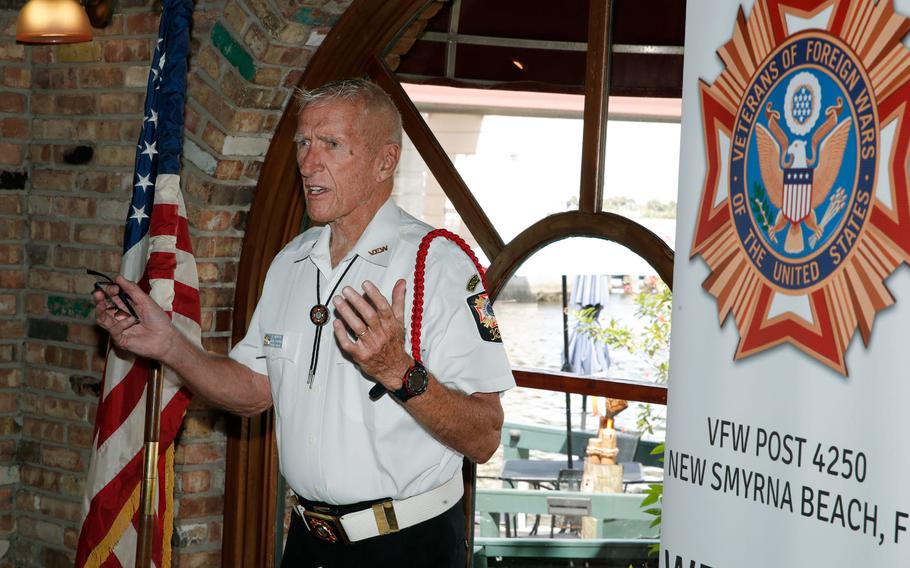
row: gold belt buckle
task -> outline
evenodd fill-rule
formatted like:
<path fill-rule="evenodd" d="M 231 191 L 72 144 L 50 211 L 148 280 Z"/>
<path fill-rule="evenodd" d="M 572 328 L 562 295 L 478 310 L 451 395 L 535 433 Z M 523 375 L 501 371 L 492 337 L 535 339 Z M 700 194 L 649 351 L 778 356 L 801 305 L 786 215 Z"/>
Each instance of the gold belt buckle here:
<path fill-rule="evenodd" d="M 312 535 L 321 540 L 334 543 L 348 544 L 349 541 L 338 516 L 305 509 L 302 506 L 304 521 Z"/>
<path fill-rule="evenodd" d="M 388 499 L 371 506 L 380 535 L 384 535 L 400 531 L 392 500 L 392 499 Z"/>

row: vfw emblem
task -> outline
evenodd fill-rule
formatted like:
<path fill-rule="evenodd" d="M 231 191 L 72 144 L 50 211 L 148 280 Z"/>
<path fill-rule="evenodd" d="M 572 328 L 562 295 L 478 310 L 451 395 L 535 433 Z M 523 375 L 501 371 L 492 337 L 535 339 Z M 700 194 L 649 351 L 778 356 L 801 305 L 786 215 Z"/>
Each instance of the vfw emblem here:
<path fill-rule="evenodd" d="M 712 271 L 703 286 L 716 297 L 721 324 L 732 314 L 741 335 L 735 356 L 736 360 L 787 342 L 846 376 L 845 351 L 858 328 L 866 346 L 871 340 L 875 314 L 895 301 L 883 282 L 900 263 L 910 261 L 910 196 L 908 192 L 908 153 L 910 129 L 905 111 L 910 98 L 910 52 L 900 42 L 910 29 L 910 21 L 894 12 L 891 1 L 845 0 L 810 1 L 758 0 L 747 18 L 741 8 L 730 41 L 717 52 L 726 67 L 712 84 L 700 83 L 700 91 L 707 166 L 691 255 L 701 255 Z"/>

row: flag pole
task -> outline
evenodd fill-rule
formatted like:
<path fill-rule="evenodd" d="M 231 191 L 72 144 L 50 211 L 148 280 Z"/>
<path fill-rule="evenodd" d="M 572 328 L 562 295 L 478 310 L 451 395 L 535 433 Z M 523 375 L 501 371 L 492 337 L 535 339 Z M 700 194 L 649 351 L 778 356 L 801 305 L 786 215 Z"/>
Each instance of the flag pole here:
<path fill-rule="evenodd" d="M 149 568 L 151 564 L 152 545 L 155 522 L 158 469 L 161 400 L 163 385 L 162 369 L 159 361 L 150 361 L 150 378 L 147 384 L 143 463 L 143 478 L 141 484 L 136 552 L 136 568 Z"/>

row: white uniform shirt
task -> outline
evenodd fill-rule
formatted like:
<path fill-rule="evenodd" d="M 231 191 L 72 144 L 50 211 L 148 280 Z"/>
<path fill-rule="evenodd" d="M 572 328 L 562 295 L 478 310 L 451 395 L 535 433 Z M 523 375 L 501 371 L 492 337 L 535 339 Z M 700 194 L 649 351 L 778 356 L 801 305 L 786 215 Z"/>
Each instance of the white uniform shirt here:
<path fill-rule="evenodd" d="M 410 330 L 414 265 L 420 240 L 432 228 L 406 214 L 390 201 L 383 205 L 348 255 L 333 269 L 329 254 L 330 227 L 313 228 L 296 237 L 273 259 L 246 337 L 233 348 L 229 356 L 259 373 L 268 375 L 276 413 L 276 429 L 281 472 L 293 490 L 305 499 L 343 505 L 387 497 L 406 498 L 439 486 L 460 471 L 462 456 L 436 440 L 389 394 L 373 402 L 367 395 L 373 384 L 339 348 L 331 325 L 336 316 L 328 293 L 338 284 L 336 295 L 347 285 L 362 293 L 362 281 L 371 280 L 391 303 L 394 282 L 403 277 L 407 282 L 405 314 L 406 350 L 410 354 Z M 483 284 L 470 291 L 471 277 L 477 274 L 472 261 L 456 245 L 441 237 L 434 240 L 427 257 L 421 343 L 423 363 L 441 384 L 466 392 L 500 392 L 515 385 L 502 343 L 484 340 L 496 324 L 482 308 Z M 321 303 L 329 307 L 331 317 L 322 330 L 316 373 L 310 389 L 307 384 L 316 327 L 310 320 L 310 310 L 316 303 L 316 276 L 320 279 Z M 356 256 L 353 264 L 339 283 L 341 275 Z"/>

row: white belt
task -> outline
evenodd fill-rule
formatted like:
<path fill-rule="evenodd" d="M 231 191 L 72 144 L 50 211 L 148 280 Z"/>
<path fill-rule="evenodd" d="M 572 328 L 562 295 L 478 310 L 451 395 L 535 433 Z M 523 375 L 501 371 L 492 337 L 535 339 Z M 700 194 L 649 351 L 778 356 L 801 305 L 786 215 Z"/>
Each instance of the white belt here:
<path fill-rule="evenodd" d="M 376 504 L 364 510 L 348 513 L 337 518 L 349 542 L 354 542 L 399 531 L 436 517 L 451 508 L 463 495 L 463 481 L 459 472 L 444 484 L 426 492 L 401 500 L 389 500 Z M 308 521 L 314 514 L 299 504 L 295 507 L 312 532 L 313 528 Z"/>

